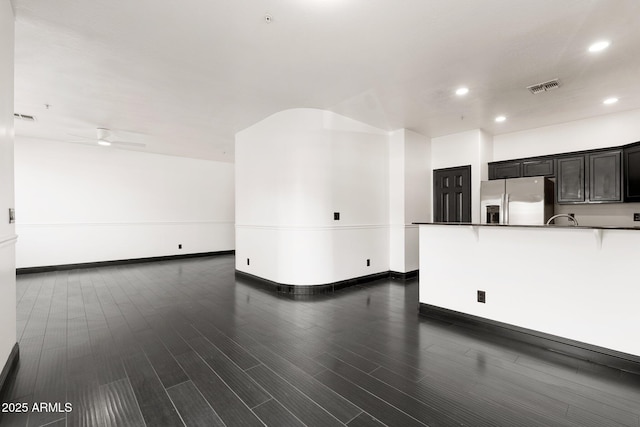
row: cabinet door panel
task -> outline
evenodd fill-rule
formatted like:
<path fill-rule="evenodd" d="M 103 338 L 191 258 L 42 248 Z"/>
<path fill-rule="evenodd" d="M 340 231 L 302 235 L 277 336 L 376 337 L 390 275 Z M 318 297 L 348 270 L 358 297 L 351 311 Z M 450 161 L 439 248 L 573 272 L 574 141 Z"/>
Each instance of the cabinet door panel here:
<path fill-rule="evenodd" d="M 625 192 L 624 197 L 626 202 L 640 202 L 640 146 L 633 146 L 624 150 L 625 167 L 624 192 Z"/>
<path fill-rule="evenodd" d="M 554 176 L 554 159 L 545 159 L 543 160 L 528 160 L 522 162 L 522 177 L 548 176 Z"/>
<path fill-rule="evenodd" d="M 589 155 L 589 200 L 596 202 L 614 202 L 621 201 L 621 150 L 616 150 Z"/>
<path fill-rule="evenodd" d="M 510 162 L 506 163 L 501 163 L 493 164 L 489 165 L 489 179 L 500 179 L 517 178 L 521 177 L 521 162 Z"/>
<path fill-rule="evenodd" d="M 585 202 L 585 162 L 584 156 L 561 158 L 557 160 L 557 180 L 556 184 L 557 190 L 557 203 L 578 203 Z"/>

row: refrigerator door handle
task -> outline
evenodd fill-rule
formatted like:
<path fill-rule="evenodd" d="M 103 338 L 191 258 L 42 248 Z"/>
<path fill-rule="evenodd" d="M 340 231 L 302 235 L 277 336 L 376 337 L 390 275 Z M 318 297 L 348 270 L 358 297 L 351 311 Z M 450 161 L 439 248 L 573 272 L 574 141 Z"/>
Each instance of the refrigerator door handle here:
<path fill-rule="evenodd" d="M 510 195 L 509 193 L 505 193 L 503 197 L 504 197 L 503 204 L 504 208 L 504 220 L 503 224 L 508 225 L 509 223 L 509 203 Z"/>

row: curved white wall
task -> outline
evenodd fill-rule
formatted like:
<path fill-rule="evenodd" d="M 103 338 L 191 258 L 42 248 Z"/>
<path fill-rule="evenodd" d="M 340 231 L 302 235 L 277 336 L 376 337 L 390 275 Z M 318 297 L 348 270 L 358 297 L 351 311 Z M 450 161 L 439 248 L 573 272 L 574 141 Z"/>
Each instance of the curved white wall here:
<path fill-rule="evenodd" d="M 9 1 L 2 1 L 0 5 L 0 371 L 4 368 L 9 355 L 16 342 L 16 293 L 15 270 L 15 232 L 14 225 L 8 223 L 8 209 L 14 207 L 13 146 L 13 120 L 14 44 L 14 21 L 13 12 Z"/>
<path fill-rule="evenodd" d="M 236 269 L 280 283 L 300 285 L 325 284 L 389 270 L 389 226 L 388 133 L 331 112 L 312 109 L 292 109 L 275 114 L 236 135 Z M 334 221 L 333 212 L 340 212 L 340 221 Z M 371 267 L 366 265 L 366 259 L 371 259 Z"/>
<path fill-rule="evenodd" d="M 15 146 L 15 171 L 18 243 L 17 248 L 17 264 L 19 268 L 221 251 L 234 249 L 234 168 L 233 164 L 75 144 L 51 141 L 17 138 Z"/>

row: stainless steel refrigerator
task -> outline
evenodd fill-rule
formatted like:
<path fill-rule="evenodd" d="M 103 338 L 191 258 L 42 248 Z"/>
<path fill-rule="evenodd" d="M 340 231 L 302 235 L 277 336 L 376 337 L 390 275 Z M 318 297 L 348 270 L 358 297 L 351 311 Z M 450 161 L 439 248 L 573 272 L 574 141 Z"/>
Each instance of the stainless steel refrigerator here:
<path fill-rule="evenodd" d="M 554 182 L 544 177 L 528 177 L 520 178 L 485 181 L 481 182 L 481 223 L 485 224 L 490 223 L 516 225 L 544 225 L 554 212 Z"/>

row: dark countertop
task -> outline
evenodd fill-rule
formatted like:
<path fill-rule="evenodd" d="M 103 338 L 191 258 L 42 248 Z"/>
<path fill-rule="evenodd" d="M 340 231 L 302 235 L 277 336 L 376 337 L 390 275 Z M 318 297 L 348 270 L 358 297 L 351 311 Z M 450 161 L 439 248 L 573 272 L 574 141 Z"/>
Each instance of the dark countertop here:
<path fill-rule="evenodd" d="M 436 225 L 459 226 L 488 227 L 505 227 L 534 228 L 557 229 L 581 229 L 604 230 L 625 230 L 640 231 L 640 226 L 636 227 L 612 226 L 583 226 L 561 225 L 514 225 L 492 224 L 464 223 L 450 222 L 411 222 L 415 225 Z"/>

